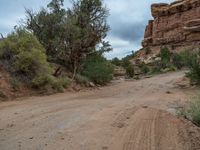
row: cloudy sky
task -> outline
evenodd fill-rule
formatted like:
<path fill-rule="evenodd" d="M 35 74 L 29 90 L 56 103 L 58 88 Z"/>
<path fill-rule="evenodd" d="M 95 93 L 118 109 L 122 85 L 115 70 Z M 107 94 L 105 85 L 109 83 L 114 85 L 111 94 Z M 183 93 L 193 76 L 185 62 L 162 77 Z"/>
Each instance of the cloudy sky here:
<path fill-rule="evenodd" d="M 109 58 L 118 57 L 122 57 L 129 54 L 133 51 L 138 50 L 141 46 L 141 41 L 143 37 L 144 31 L 149 19 L 151 19 L 150 6 L 153 3 L 164 2 L 168 3 L 174 0 L 105 0 L 105 4 L 106 4 L 110 11 L 110 15 L 108 19 L 108 22 L 111 28 L 107 38 L 110 42 L 113 48 L 113 51 L 105 55 Z M 45 7 L 51 0 L 0 0 L 0 31 L 4 36 L 11 31 L 15 25 L 19 23 L 20 19 L 25 18 L 25 8 L 30 8 L 36 11 L 39 10 L 42 6 Z M 69 0 L 65 0 L 65 7 L 70 7 Z"/>

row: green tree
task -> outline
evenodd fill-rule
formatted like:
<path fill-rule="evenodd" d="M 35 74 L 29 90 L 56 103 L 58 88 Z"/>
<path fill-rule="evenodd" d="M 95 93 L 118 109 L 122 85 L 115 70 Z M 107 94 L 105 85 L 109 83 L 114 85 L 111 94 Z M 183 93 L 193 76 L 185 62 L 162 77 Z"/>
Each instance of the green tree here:
<path fill-rule="evenodd" d="M 43 9 L 38 13 L 34 13 L 29 10 L 27 12 L 27 28 L 32 31 L 38 38 L 47 50 L 47 54 L 50 59 L 68 67 L 73 73 L 73 79 L 77 71 L 80 67 L 83 60 L 89 55 L 96 53 L 102 53 L 111 50 L 109 43 L 103 40 L 106 36 L 109 27 L 106 21 L 108 14 L 108 10 L 103 4 L 102 0 L 80 0 L 72 1 L 72 8 L 67 10 L 63 9 L 63 0 L 52 0 L 50 4 L 47 7 L 47 9 Z"/>
<path fill-rule="evenodd" d="M 47 55 L 49 60 L 51 60 L 55 61 L 59 55 L 60 53 L 60 49 L 62 49 L 64 45 L 64 36 L 65 34 L 64 29 L 64 25 L 63 21 L 66 15 L 66 11 L 63 7 L 63 0 L 53 0 L 47 5 L 47 9 L 42 8 L 38 13 L 35 13 L 31 10 L 26 9 L 26 17 L 27 15 L 26 23 L 26 27 L 27 29 L 32 31 L 34 34 L 39 40 L 41 44 L 45 47 Z"/>
<path fill-rule="evenodd" d="M 121 64 L 121 60 L 120 62 L 119 58 L 116 57 L 112 59 L 111 62 L 113 64 L 117 66 L 120 66 Z"/>

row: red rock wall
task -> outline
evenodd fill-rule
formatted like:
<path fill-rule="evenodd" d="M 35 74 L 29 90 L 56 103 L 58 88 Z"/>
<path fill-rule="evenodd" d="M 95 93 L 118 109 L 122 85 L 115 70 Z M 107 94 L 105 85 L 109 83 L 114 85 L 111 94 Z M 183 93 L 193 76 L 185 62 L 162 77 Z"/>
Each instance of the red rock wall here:
<path fill-rule="evenodd" d="M 153 46 L 166 45 L 182 45 L 199 44 L 200 42 L 200 0 L 183 0 L 181 1 L 175 2 L 171 4 L 153 4 L 152 7 L 152 15 L 154 18 L 153 22 L 152 20 L 151 20 L 146 28 L 145 34 L 144 36 L 143 47 Z"/>

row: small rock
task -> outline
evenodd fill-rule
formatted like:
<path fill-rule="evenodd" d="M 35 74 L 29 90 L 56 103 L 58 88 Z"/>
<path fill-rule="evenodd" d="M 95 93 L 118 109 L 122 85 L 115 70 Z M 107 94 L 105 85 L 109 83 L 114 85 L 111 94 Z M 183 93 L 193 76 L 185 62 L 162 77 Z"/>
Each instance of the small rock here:
<path fill-rule="evenodd" d="M 28 139 L 33 139 L 35 137 L 31 137 Z"/>
<path fill-rule="evenodd" d="M 147 108 L 149 107 L 145 105 L 143 106 L 141 107 L 143 108 Z"/>
<path fill-rule="evenodd" d="M 66 139 L 62 137 L 61 140 L 62 140 Z"/>
<path fill-rule="evenodd" d="M 170 91 L 165 92 L 168 94 L 172 94 L 172 92 Z"/>
<path fill-rule="evenodd" d="M 16 126 L 13 124 L 8 124 L 7 127 L 11 127 L 9 128 Z"/>
<path fill-rule="evenodd" d="M 2 91 L 0 91 L 0 98 L 7 98 L 6 94 Z"/>
<path fill-rule="evenodd" d="M 118 123 L 117 126 L 119 128 L 123 128 L 124 126 L 124 124 L 122 123 Z"/>
<path fill-rule="evenodd" d="M 93 82 L 89 82 L 89 86 L 91 87 L 95 87 L 95 84 Z"/>
<path fill-rule="evenodd" d="M 107 150 L 109 148 L 107 146 L 103 146 L 102 148 L 103 150 Z"/>

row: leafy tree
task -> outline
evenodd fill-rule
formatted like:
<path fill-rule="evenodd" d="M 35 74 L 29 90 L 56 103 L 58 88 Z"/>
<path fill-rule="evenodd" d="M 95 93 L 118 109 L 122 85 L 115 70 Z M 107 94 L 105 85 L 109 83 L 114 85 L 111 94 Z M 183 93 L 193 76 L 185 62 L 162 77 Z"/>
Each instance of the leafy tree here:
<path fill-rule="evenodd" d="M 120 66 L 121 64 L 121 60 L 118 60 L 120 59 L 116 57 L 112 59 L 111 62 L 113 64 L 117 66 Z"/>
<path fill-rule="evenodd" d="M 39 40 L 45 48 L 49 59 L 51 60 L 53 59 L 54 60 L 58 57 L 60 49 L 64 48 L 63 47 L 64 37 L 65 34 L 64 29 L 64 25 L 63 21 L 66 15 L 66 11 L 63 7 L 63 0 L 53 0 L 47 5 L 47 9 L 42 8 L 38 13 L 35 13 L 31 10 L 26 10 L 27 19 L 26 20 L 26 27 L 27 29 L 32 31 L 34 34 Z"/>
<path fill-rule="evenodd" d="M 103 4 L 102 0 L 80 0 L 72 1 L 73 6 L 72 9 L 65 10 L 63 7 L 63 0 L 52 0 L 46 9 L 42 9 L 39 13 L 34 13 L 27 9 L 27 28 L 32 31 L 38 38 L 45 47 L 47 51 L 48 58 L 64 65 L 74 73 L 73 78 L 74 78 L 77 71 L 80 67 L 83 60 L 89 55 L 96 53 L 102 53 L 111 50 L 109 43 L 102 40 L 106 37 L 109 27 L 106 21 L 108 14 L 108 10 Z"/>

